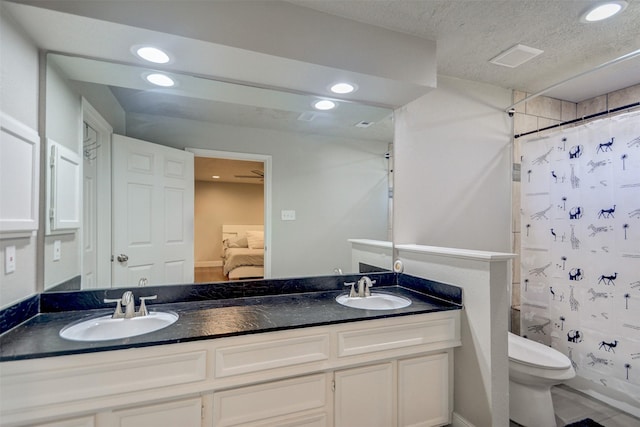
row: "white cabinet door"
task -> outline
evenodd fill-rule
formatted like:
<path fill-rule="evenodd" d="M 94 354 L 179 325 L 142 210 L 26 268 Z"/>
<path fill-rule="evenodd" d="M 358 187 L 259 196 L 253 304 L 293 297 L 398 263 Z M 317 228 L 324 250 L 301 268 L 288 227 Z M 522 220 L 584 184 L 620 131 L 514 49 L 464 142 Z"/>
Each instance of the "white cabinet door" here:
<path fill-rule="evenodd" d="M 29 232 L 38 229 L 39 160 L 40 149 L 39 136 L 37 132 L 20 122 L 5 114 L 0 111 L 0 232 Z"/>
<path fill-rule="evenodd" d="M 289 424 L 281 420 L 290 420 L 294 417 L 306 416 L 311 412 L 318 414 L 325 410 L 327 402 L 327 381 L 326 374 L 315 374 L 235 389 L 214 393 L 214 427 L 243 426 L 275 426 L 282 422 L 288 426 L 310 426 L 315 425 L 308 418 L 297 424 Z"/>
<path fill-rule="evenodd" d="M 184 400 L 168 402 L 160 404 L 137 407 L 123 410 L 115 411 L 112 414 L 112 426 L 123 427 L 202 427 L 202 402 L 201 398 L 193 398 Z"/>
<path fill-rule="evenodd" d="M 395 426 L 395 406 L 396 396 L 393 371 L 393 366 L 391 362 L 340 371 L 335 372 L 335 427 L 390 427 Z"/>
<path fill-rule="evenodd" d="M 114 134 L 112 144 L 113 156 L 113 244 L 114 256 L 112 280 L 114 286 L 135 286 L 144 278 L 151 284 L 193 283 L 194 273 L 194 162 L 192 153 Z"/>
<path fill-rule="evenodd" d="M 448 352 L 398 361 L 398 415 L 400 427 L 420 427 L 444 425 L 449 423 L 449 358 Z"/>
<path fill-rule="evenodd" d="M 48 156 L 48 191 L 46 199 L 49 204 L 48 207 L 49 221 L 47 221 L 48 229 L 48 234 L 59 231 L 77 230 L 81 226 L 81 198 L 82 192 L 81 179 L 81 160 L 78 153 L 48 138 L 47 143 Z"/>

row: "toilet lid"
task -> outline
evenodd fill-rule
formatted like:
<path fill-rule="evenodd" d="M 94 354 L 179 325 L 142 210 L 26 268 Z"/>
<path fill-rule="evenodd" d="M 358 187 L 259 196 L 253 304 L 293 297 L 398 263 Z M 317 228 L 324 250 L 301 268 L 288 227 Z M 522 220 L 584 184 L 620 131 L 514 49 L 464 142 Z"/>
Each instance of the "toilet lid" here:
<path fill-rule="evenodd" d="M 549 369 L 566 369 L 571 366 L 571 362 L 565 355 L 554 349 L 534 341 L 509 333 L 508 346 L 508 354 L 510 359 L 531 366 Z"/>

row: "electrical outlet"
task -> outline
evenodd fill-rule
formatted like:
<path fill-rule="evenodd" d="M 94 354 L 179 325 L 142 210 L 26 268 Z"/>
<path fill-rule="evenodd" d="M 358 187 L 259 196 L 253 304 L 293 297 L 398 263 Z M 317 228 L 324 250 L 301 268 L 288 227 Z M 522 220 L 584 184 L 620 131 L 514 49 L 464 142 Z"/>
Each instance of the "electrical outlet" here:
<path fill-rule="evenodd" d="M 61 258 L 61 242 L 60 240 L 56 240 L 54 241 L 53 250 L 53 261 L 59 261 Z"/>
<path fill-rule="evenodd" d="M 282 210 L 281 213 L 281 220 L 286 221 L 291 221 L 296 219 L 296 211 L 294 210 Z"/>
<path fill-rule="evenodd" d="M 7 274 L 15 272 L 16 266 L 16 246 L 7 246 L 5 250 L 5 274 Z"/>

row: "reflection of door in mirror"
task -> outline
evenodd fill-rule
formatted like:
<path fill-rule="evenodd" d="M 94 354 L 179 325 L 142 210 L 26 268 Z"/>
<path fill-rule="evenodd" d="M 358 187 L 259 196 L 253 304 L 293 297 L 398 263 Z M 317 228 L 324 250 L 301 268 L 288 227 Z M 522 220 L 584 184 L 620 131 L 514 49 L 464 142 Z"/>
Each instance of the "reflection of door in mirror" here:
<path fill-rule="evenodd" d="M 135 286 L 148 283 L 157 284 L 169 284 L 192 283 L 194 275 L 194 157 L 192 153 L 115 134 L 112 139 L 113 171 L 113 248 L 114 260 L 112 264 L 113 286 Z"/>
<path fill-rule="evenodd" d="M 82 239 L 83 249 L 82 254 L 83 258 L 82 267 L 82 280 L 86 288 L 94 288 L 98 277 L 97 271 L 98 257 L 98 249 L 96 245 L 97 239 L 96 232 L 97 234 L 97 199 L 98 195 L 97 186 L 97 166 L 98 134 L 96 130 L 86 122 L 83 122 L 83 192 L 83 235 Z"/>
<path fill-rule="evenodd" d="M 84 289 L 96 288 L 111 286 L 111 137 L 113 130 L 106 120 L 87 102 L 83 100 L 82 106 L 83 122 L 83 145 L 82 149 L 83 163 L 83 218 L 81 231 L 82 235 L 82 282 L 80 286 Z"/>

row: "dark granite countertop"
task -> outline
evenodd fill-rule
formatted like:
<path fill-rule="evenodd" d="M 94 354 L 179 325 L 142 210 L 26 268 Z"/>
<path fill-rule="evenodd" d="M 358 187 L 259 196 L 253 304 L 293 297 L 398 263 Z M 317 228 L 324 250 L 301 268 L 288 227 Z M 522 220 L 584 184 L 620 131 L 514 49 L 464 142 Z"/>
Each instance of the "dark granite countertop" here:
<path fill-rule="evenodd" d="M 175 297 L 175 291 L 168 287 L 135 288 L 136 296 L 155 292 L 159 294 L 158 303 L 150 300 L 148 307 L 150 311 L 172 311 L 180 315 L 177 322 L 161 330 L 129 338 L 92 342 L 70 341 L 59 337 L 59 331 L 70 323 L 111 314 L 114 308 L 94 308 L 104 306 L 101 300 L 106 297 L 112 298 L 114 292 L 121 294 L 123 290 L 95 291 L 40 295 L 39 312 L 0 335 L 0 361 L 10 361 L 160 345 L 298 328 L 460 309 L 462 300 L 461 288 L 400 274 L 385 273 L 378 275 L 368 274 L 380 283 L 372 291 L 401 295 L 412 299 L 412 304 L 406 308 L 391 310 L 365 310 L 346 307 L 336 303 L 335 298 L 344 292 L 343 283 L 360 277 L 331 276 L 323 278 L 234 282 L 213 285 L 194 285 L 182 287 L 178 292 L 189 290 L 189 296 Z M 91 302 L 62 307 L 60 301 L 80 296 Z M 202 295 L 203 288 L 217 295 Z M 163 294 L 174 294 L 170 300 L 159 296 Z"/>

